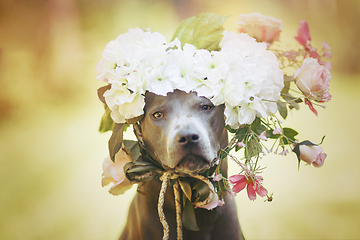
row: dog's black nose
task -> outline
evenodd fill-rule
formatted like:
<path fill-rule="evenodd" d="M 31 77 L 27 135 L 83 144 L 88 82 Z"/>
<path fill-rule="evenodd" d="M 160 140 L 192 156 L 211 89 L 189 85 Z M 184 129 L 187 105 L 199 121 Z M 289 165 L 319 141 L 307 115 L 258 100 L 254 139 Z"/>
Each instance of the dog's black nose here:
<path fill-rule="evenodd" d="M 183 129 L 178 132 L 176 136 L 176 140 L 177 140 L 179 144 L 184 145 L 190 144 L 194 144 L 199 140 L 199 136 L 196 131 L 189 129 Z"/>

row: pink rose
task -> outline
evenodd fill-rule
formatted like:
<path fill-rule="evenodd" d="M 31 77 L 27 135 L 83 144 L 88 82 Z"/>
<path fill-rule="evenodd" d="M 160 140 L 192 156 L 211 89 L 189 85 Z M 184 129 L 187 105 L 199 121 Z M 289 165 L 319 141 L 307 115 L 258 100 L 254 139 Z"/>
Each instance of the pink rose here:
<path fill-rule="evenodd" d="M 307 140 L 297 144 L 293 150 L 297 155 L 299 161 L 301 160 L 309 164 L 313 164 L 313 166 L 317 167 L 321 167 L 324 163 L 325 157 L 326 159 L 327 154 L 323 153 L 323 149 L 318 145 Z"/>
<path fill-rule="evenodd" d="M 246 33 L 250 36 L 254 38 L 259 42 L 266 42 L 270 46 L 273 41 L 279 40 L 279 36 L 282 29 L 282 21 L 274 18 L 270 16 L 265 16 L 259 13 L 254 13 L 250 14 L 239 14 L 239 21 L 237 22 L 240 26 L 239 32 Z"/>
<path fill-rule="evenodd" d="M 312 58 L 308 58 L 304 60 L 304 61 L 301 67 L 294 72 L 294 76 L 295 82 L 297 86 L 303 93 L 307 97 L 312 100 L 319 102 L 326 102 L 331 99 L 331 95 L 328 93 L 329 89 L 329 84 L 331 77 L 330 71 L 324 66 L 320 65 L 317 59 Z"/>
<path fill-rule="evenodd" d="M 112 187 L 110 188 L 109 192 L 114 195 L 122 194 L 127 190 L 132 187 L 133 184 L 126 178 L 125 174 L 124 169 L 123 170 L 125 164 L 131 161 L 131 159 L 129 155 L 125 153 L 121 148 L 117 154 L 116 152 L 115 158 L 115 162 L 114 162 L 108 157 L 105 159 L 103 164 L 102 185 L 103 187 L 111 183 L 112 182 L 114 183 Z"/>

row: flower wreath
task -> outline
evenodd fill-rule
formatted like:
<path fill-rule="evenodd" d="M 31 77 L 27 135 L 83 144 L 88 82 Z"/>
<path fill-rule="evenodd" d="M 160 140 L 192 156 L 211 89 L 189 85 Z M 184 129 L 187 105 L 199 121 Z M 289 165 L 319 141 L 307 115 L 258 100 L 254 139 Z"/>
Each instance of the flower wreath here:
<path fill-rule="evenodd" d="M 281 20 L 255 13 L 239 16 L 240 33 L 226 32 L 223 25 L 226 18 L 209 13 L 203 14 L 184 20 L 177 29 L 171 41 L 167 43 L 165 37 L 159 33 L 139 28 L 131 29 L 107 44 L 97 67 L 99 75 L 96 79 L 109 83 L 98 90 L 99 98 L 104 102 L 105 112 L 100 125 L 100 132 L 113 131 L 109 144 L 110 156 L 104 160 L 102 186 L 114 182 L 109 192 L 115 195 L 123 193 L 135 183 L 162 177 L 164 170 L 156 161 L 145 162 L 139 157 L 145 154 L 142 147 L 142 140 L 135 141 L 123 140 L 123 132 L 129 125 L 133 125 L 135 134 L 143 114 L 145 92 L 149 91 L 162 96 L 177 89 L 188 93 L 192 91 L 211 100 L 214 105 L 225 104 L 226 127 L 232 137 L 227 147 L 219 151 L 218 163 L 228 156 L 240 166 L 239 174 L 226 178 L 220 171 L 219 163 L 204 173 L 197 183 L 192 185 L 184 178 L 180 178 L 178 182 L 183 192 L 183 200 L 192 203 L 189 205 L 211 209 L 224 204 L 223 196 L 228 193 L 235 195 L 246 187 L 249 199 L 254 201 L 257 195 L 263 197 L 267 196 L 267 201 L 272 201 L 272 196 L 263 185 L 259 160 L 268 152 L 286 156 L 291 149 L 297 155 L 299 167 L 301 160 L 316 167 L 321 167 L 326 156 L 319 145 L 307 140 L 300 142 L 296 139 L 298 132 L 290 128 L 282 127 L 280 117 L 286 119 L 289 109 L 299 109 L 300 103 L 305 103 L 317 115 L 316 106 L 324 107 L 323 102 L 330 101 L 329 86 L 331 64 L 327 60 L 331 58 L 330 47 L 324 42 L 321 52 L 311 46 L 311 39 L 307 22 L 302 20 L 295 38 L 302 48 L 286 51 L 270 48 L 274 41 L 279 40 L 282 24 Z M 244 158 L 237 159 L 228 153 L 233 149 L 237 151 L 244 148 Z M 296 69 L 293 75 L 287 75 L 282 72 L 287 68 Z M 206 204 L 199 204 L 210 195 L 211 191 L 216 192 Z M 270 149 L 263 142 L 269 139 L 275 140 Z M 183 222 L 185 227 L 196 229 L 196 227 Z M 191 215 L 192 211 L 185 207 L 185 212 Z M 290 88 L 295 84 L 298 90 Z M 207 182 L 213 185 L 213 191 Z"/>

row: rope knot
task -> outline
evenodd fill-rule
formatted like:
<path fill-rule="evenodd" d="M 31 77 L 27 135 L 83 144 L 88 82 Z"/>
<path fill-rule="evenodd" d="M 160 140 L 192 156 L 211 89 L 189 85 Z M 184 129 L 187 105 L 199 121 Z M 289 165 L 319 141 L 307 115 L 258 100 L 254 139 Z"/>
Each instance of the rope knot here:
<path fill-rule="evenodd" d="M 180 176 L 173 172 L 168 171 L 163 173 L 160 179 L 162 182 L 158 203 L 158 212 L 160 221 L 163 226 L 163 240 L 169 240 L 169 226 L 166 220 L 163 208 L 164 204 L 164 198 L 170 179 L 176 179 Z M 181 209 L 180 186 L 177 180 L 173 186 L 175 201 L 176 212 L 177 232 L 177 240 L 182 240 L 182 228 Z M 213 185 L 208 178 L 201 175 L 196 175 L 191 177 L 193 177 L 198 179 L 206 183 L 210 189 L 208 197 L 204 201 L 196 203 L 196 206 L 203 206 L 211 202 L 214 198 L 215 190 Z"/>

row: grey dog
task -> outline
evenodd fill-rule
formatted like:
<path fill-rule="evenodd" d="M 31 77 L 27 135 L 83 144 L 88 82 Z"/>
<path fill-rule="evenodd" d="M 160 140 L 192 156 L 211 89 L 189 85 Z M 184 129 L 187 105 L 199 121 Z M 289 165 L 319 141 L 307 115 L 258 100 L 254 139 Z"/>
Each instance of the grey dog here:
<path fill-rule="evenodd" d="M 139 134 L 143 141 L 145 149 L 152 159 L 160 163 L 165 170 L 170 170 L 184 176 L 196 175 L 205 171 L 211 166 L 216 159 L 219 150 L 228 144 L 228 140 L 224 117 L 224 106 L 214 106 L 211 101 L 203 97 L 198 97 L 195 92 L 186 93 L 176 89 L 173 93 L 168 93 L 166 97 L 147 92 L 145 98 L 144 116 L 139 125 L 140 129 Z M 139 185 L 138 190 L 131 204 L 126 225 L 119 240 L 152 240 L 163 239 L 163 228 L 158 216 L 157 207 L 161 183 L 158 178 Z M 199 208 L 195 208 L 195 215 L 200 231 L 193 231 L 183 228 L 183 240 L 189 240 L 193 239 L 200 240 L 215 240 L 219 239 L 236 240 L 244 238 L 241 232 L 234 200 L 227 195 L 223 206 L 210 210 Z M 165 215 L 170 228 L 170 239 L 176 239 L 176 223 L 174 193 L 170 187 L 165 194 L 164 209 Z M 227 173 L 227 162 L 223 161 L 221 166 L 222 172 Z"/>

